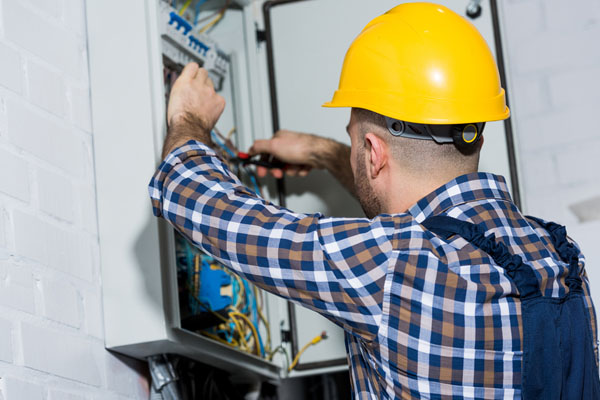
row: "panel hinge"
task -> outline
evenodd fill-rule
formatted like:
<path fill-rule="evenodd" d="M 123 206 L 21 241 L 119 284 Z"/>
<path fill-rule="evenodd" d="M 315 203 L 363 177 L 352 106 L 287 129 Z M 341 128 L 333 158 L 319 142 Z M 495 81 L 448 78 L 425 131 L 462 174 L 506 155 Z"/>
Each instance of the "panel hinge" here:
<path fill-rule="evenodd" d="M 256 32 L 256 39 L 258 43 L 262 43 L 266 41 L 267 39 L 266 31 L 264 30 L 257 29 Z"/>
<path fill-rule="evenodd" d="M 287 343 L 291 342 L 292 339 L 292 335 L 291 330 L 286 330 L 282 329 L 281 332 L 281 341 L 285 343 Z"/>

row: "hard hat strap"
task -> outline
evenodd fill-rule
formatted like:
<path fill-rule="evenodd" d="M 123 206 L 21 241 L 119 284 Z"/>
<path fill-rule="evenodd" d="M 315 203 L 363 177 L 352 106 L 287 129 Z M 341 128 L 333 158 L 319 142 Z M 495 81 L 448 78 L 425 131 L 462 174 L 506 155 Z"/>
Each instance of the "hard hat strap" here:
<path fill-rule="evenodd" d="M 447 144 L 454 143 L 458 148 L 470 147 L 479 142 L 486 124 L 484 123 L 461 124 L 445 125 L 423 124 L 403 121 L 387 117 L 385 117 L 387 127 L 389 131 L 393 136 L 413 139 L 426 140 L 433 140 L 439 144 Z"/>

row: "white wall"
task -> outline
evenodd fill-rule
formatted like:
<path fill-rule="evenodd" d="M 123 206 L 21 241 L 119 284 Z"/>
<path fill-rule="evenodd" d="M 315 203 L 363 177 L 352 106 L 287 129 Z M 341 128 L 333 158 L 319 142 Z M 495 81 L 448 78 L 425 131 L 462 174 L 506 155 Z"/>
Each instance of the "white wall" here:
<path fill-rule="evenodd" d="M 600 99 L 600 1 L 594 0 L 500 0 L 504 16 L 504 29 L 513 102 L 512 106 L 521 166 L 522 189 L 527 213 L 566 224 L 568 232 L 581 246 L 587 257 L 587 271 L 591 281 L 596 306 L 600 306 Z M 584 219 L 578 217 L 571 207 L 587 200 L 587 205 L 581 208 L 588 214 Z"/>
<path fill-rule="evenodd" d="M 137 371 L 144 368 L 139 363 L 114 356 L 104 349 L 96 210 L 85 20 L 83 0 L 1 0 L 0 8 L 0 400 L 108 399 L 145 398 L 144 380 Z"/>

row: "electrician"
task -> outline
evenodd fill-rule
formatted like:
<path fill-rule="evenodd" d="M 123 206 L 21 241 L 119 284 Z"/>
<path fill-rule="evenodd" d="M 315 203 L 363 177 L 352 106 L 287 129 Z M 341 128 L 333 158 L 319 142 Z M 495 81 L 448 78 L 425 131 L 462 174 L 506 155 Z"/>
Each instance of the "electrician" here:
<path fill-rule="evenodd" d="M 327 169 L 357 196 L 368 218 L 360 219 L 326 218 L 319 214 L 298 214 L 265 201 L 246 188 L 211 149 L 210 132 L 224 109 L 224 100 L 215 93 L 206 71 L 193 64 L 187 66 L 172 90 L 168 112 L 169 130 L 164 149 L 166 158 L 151 181 L 150 189 L 155 215 L 163 217 L 192 242 L 259 287 L 321 313 L 344 329 L 354 397 L 358 399 L 405 398 L 455 398 L 600 399 L 596 323 L 582 254 L 558 224 L 523 216 L 511 199 L 503 177 L 477 172 L 484 123 L 510 117 L 495 61 L 483 38 L 471 24 L 444 6 L 408 2 L 371 21 L 354 42 L 346 55 L 338 91 L 326 106 L 352 108 L 348 131 L 351 147 L 321 137 L 282 131 L 271 140 L 255 142 L 252 152 L 270 154 L 300 170 L 305 166 Z"/>

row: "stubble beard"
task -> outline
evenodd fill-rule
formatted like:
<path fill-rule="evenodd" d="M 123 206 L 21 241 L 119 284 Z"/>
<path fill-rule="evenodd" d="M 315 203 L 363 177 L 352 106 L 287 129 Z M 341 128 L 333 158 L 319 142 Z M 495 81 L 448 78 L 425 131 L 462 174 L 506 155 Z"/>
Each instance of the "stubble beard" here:
<path fill-rule="evenodd" d="M 357 160 L 357 170 L 354 179 L 356 195 L 359 202 L 367 218 L 372 219 L 381 213 L 382 211 L 381 201 L 376 196 L 373 190 L 369 184 L 365 164 Z"/>

